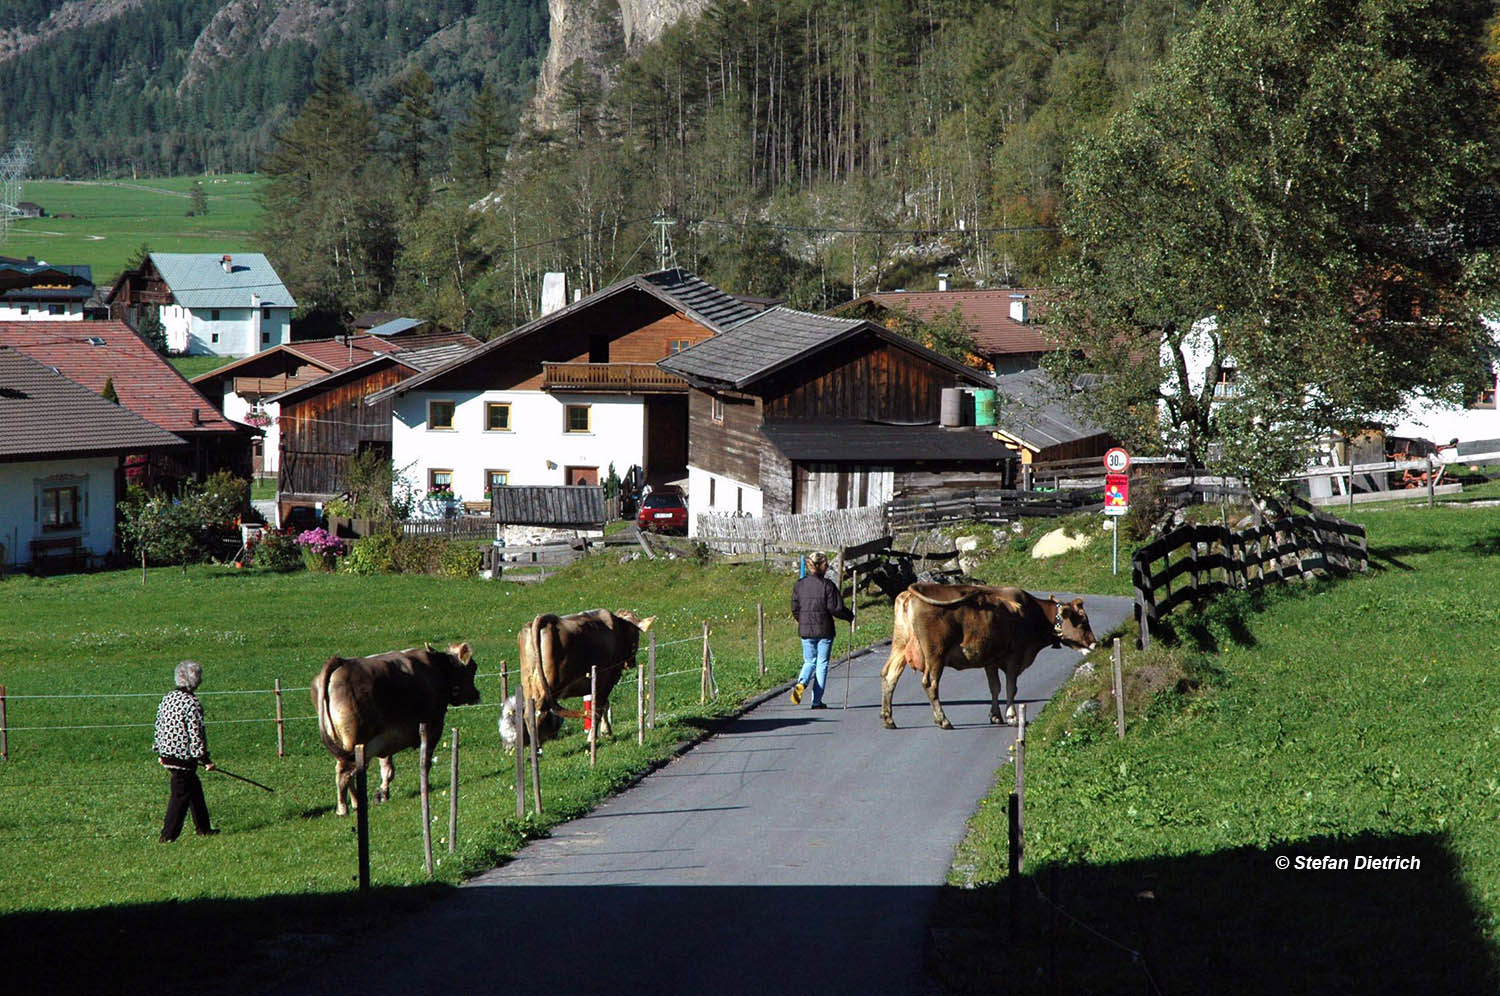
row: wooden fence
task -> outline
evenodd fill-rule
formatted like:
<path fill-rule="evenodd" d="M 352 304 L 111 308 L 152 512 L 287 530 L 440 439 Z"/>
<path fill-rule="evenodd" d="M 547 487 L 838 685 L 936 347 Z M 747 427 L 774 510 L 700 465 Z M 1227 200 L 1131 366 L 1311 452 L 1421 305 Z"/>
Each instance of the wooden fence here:
<path fill-rule="evenodd" d="M 408 520 L 400 523 L 403 536 L 428 536 L 456 540 L 494 540 L 496 523 L 490 516 L 457 515 L 448 518 L 425 520 Z"/>
<path fill-rule="evenodd" d="M 886 535 L 885 506 L 876 506 L 786 515 L 770 515 L 761 517 L 698 515 L 696 539 L 715 549 L 727 553 L 759 553 L 766 546 L 784 546 L 826 550 L 856 545 Z"/>
<path fill-rule="evenodd" d="M 1096 491 L 1068 491 L 1046 492 L 996 489 L 955 494 L 941 499 L 914 501 L 894 500 L 886 506 L 888 529 L 893 530 L 928 527 L 949 522 L 968 521 L 995 523 L 1013 520 L 1022 517 L 1055 517 L 1083 511 L 1096 511 L 1102 508 L 1102 495 Z"/>
<path fill-rule="evenodd" d="M 1151 634 L 1165 615 L 1184 602 L 1205 600 L 1225 591 L 1252 588 L 1320 574 L 1339 575 L 1368 570 L 1367 540 L 1363 527 L 1314 510 L 1302 515 L 1283 514 L 1277 514 L 1246 530 L 1232 530 L 1223 525 L 1185 524 L 1138 550 L 1132 558 L 1132 583 L 1135 590 L 1135 614 L 1139 626 L 1141 647 L 1150 646 Z"/>

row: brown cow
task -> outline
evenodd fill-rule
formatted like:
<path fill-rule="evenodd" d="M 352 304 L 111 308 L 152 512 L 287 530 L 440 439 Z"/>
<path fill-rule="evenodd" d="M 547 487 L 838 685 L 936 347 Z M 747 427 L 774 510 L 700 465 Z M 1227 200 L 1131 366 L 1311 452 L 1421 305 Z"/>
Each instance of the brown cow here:
<path fill-rule="evenodd" d="M 363 743 L 367 758 L 380 757 L 382 782 L 375 794 L 376 801 L 387 800 L 394 771 L 391 755 L 420 743 L 419 723 L 427 723 L 429 750 L 441 737 L 447 706 L 479 703 L 480 697 L 474 682 L 477 666 L 468 643 L 460 643 L 443 652 L 428 648 L 397 651 L 355 659 L 330 657 L 312 683 L 311 694 L 317 711 L 322 742 L 336 761 L 337 813 L 346 816 L 349 780 L 356 772 L 354 748 Z"/>
<path fill-rule="evenodd" d="M 959 669 L 982 667 L 988 679 L 992 701 L 990 723 L 1013 722 L 1017 679 L 1044 648 L 1067 645 L 1085 652 L 1098 645 L 1080 599 L 1059 603 L 1055 598 L 1039 599 L 1020 588 L 922 583 L 912 585 L 895 599 L 892 649 L 882 673 L 882 721 L 893 730 L 892 699 L 897 682 L 907 665 L 920 674 L 938 726 L 952 730 L 939 699 L 939 684 L 944 667 Z M 1009 708 L 1004 715 L 999 709 L 999 669 L 1005 671 Z"/>
<path fill-rule="evenodd" d="M 650 629 L 655 617 L 642 618 L 630 611 L 613 612 L 601 609 L 561 617 L 552 614 L 540 615 L 523 627 L 517 637 L 520 656 L 520 694 L 537 702 L 537 725 L 539 742 L 557 736 L 564 716 L 580 717 L 582 713 L 559 708 L 560 699 L 582 696 L 590 691 L 590 667 L 598 666 L 595 712 L 600 718 L 600 732 L 614 734 L 607 713 L 609 697 L 625 668 L 635 667 L 640 635 Z M 500 732 L 508 748 L 527 741 L 519 733 L 515 719 L 519 703 L 507 703 L 500 722 Z"/>

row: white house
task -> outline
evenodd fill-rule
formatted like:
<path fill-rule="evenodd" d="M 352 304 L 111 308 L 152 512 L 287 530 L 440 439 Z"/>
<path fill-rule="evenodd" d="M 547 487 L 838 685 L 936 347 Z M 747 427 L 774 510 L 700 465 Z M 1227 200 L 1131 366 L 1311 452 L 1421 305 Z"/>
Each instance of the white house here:
<path fill-rule="evenodd" d="M 86 265 L 56 265 L 30 258 L 24 260 L 0 256 L 0 321 L 32 321 L 83 320 L 86 303 L 94 291 L 90 267 Z"/>
<path fill-rule="evenodd" d="M 140 269 L 122 272 L 106 299 L 113 315 L 139 328 L 142 317 L 152 308 L 160 321 L 169 353 L 198 355 L 247 356 L 290 341 L 290 321 L 297 304 L 263 253 L 213 254 L 151 253 Z"/>
<path fill-rule="evenodd" d="M 48 366 L 10 347 L 0 348 L 0 496 L 0 563 L 7 565 L 61 563 L 75 568 L 86 558 L 106 557 L 115 547 L 115 509 L 124 455 L 185 446 L 184 440 L 67 378 Z"/>
<path fill-rule="evenodd" d="M 632 276 L 488 342 L 454 360 L 369 396 L 366 403 L 392 402 L 392 463 L 420 493 L 451 493 L 459 500 L 482 501 L 491 486 L 602 484 L 612 466 L 622 479 L 635 466 L 648 484 L 687 483 L 687 382 L 655 365 L 657 361 L 714 336 L 757 313 L 756 308 L 677 268 Z"/>

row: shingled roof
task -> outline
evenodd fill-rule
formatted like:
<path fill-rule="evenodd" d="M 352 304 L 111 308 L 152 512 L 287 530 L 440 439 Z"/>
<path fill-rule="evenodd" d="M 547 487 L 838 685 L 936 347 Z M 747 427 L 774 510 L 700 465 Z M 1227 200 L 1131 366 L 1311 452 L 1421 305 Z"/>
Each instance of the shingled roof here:
<path fill-rule="evenodd" d="M 107 380 L 112 382 L 122 406 L 169 431 L 180 434 L 210 434 L 240 431 L 238 426 L 226 418 L 126 323 L 115 321 L 65 322 L 29 321 L 25 322 L 0 322 L 0 344 L 23 352 L 97 394 L 101 392 Z"/>
<path fill-rule="evenodd" d="M 928 359 L 983 387 L 990 383 L 986 375 L 869 321 L 808 313 L 784 307 L 773 307 L 737 325 L 732 330 L 692 346 L 657 363 L 660 368 L 683 377 L 696 386 L 718 385 L 742 389 L 807 357 L 862 333 L 872 334 Z"/>
<path fill-rule="evenodd" d="M 1011 315 L 1011 304 L 1018 295 L 1027 299 L 1028 310 L 1033 319 L 1044 311 L 1050 292 L 1044 289 L 1002 288 L 920 292 L 893 291 L 867 294 L 834 309 L 834 314 L 863 313 L 866 306 L 907 311 L 918 320 L 929 321 L 958 310 L 981 353 L 989 356 L 1022 353 L 1040 353 L 1052 349 L 1041 334 L 1042 325 L 1034 320 L 1019 323 Z"/>
<path fill-rule="evenodd" d="M 0 460 L 36 459 L 59 456 L 139 452 L 143 450 L 184 445 L 184 440 L 54 371 L 50 366 L 14 349 L 0 345 Z"/>
<path fill-rule="evenodd" d="M 849 419 L 783 419 L 766 421 L 759 429 L 789 460 L 807 462 L 869 462 L 1009 460 L 1017 459 L 1015 452 L 993 437 L 989 428 L 964 427 L 952 428 L 935 425 L 896 425 Z"/>
<path fill-rule="evenodd" d="M 250 308 L 253 303 L 263 307 L 296 308 L 296 302 L 264 254 L 246 252 L 229 255 L 214 253 L 151 253 L 150 258 L 178 304 L 190 308 Z M 259 297 L 259 302 L 253 302 L 252 296 Z"/>
<path fill-rule="evenodd" d="M 441 366 L 427 371 L 371 396 L 367 401 L 378 401 L 390 395 L 412 390 L 463 365 L 505 348 L 519 340 L 541 332 L 561 320 L 599 306 L 621 294 L 644 293 L 656 298 L 716 334 L 720 333 L 761 313 L 756 307 L 729 294 L 681 268 L 674 268 L 627 277 L 571 304 L 516 328 Z"/>
<path fill-rule="evenodd" d="M 1063 400 L 1057 397 L 1046 374 L 1040 371 L 1028 370 L 996 377 L 996 387 L 1001 397 L 997 430 L 1034 450 L 1039 450 L 1104 434 L 1105 429 L 1075 414 Z"/>

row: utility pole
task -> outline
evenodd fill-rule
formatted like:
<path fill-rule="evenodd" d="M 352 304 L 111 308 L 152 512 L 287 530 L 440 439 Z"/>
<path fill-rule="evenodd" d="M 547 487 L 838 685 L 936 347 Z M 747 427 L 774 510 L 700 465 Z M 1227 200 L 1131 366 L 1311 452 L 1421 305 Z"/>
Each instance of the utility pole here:
<path fill-rule="evenodd" d="M 676 265 L 675 250 L 672 245 L 669 231 L 677 222 L 662 212 L 655 217 L 652 223 L 657 229 L 657 270 L 663 270 Z"/>

